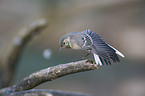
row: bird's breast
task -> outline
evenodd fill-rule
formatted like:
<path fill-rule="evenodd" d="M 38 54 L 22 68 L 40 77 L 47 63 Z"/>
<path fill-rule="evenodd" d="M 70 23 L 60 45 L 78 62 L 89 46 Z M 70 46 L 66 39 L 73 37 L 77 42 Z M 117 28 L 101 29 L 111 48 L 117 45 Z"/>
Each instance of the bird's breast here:
<path fill-rule="evenodd" d="M 82 49 L 79 45 L 75 44 L 72 44 L 71 48 L 74 49 L 78 50 Z"/>

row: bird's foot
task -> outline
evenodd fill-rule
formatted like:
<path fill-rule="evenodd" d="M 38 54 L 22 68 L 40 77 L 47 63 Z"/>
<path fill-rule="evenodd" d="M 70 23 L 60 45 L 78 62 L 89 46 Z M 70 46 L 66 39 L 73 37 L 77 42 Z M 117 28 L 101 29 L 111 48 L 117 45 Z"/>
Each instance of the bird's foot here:
<path fill-rule="evenodd" d="M 96 64 L 97 63 L 93 60 L 89 60 L 89 59 L 85 62 L 88 63 Z"/>
<path fill-rule="evenodd" d="M 97 69 L 101 66 L 98 66 L 94 60 L 89 60 L 89 58 L 86 62 L 86 63 L 90 63 L 93 64 L 94 68 Z"/>

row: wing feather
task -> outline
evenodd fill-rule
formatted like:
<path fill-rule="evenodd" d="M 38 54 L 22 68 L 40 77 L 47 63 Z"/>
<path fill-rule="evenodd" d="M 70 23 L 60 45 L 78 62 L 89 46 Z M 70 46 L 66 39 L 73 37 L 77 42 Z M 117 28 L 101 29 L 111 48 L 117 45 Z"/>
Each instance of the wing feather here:
<path fill-rule="evenodd" d="M 85 42 L 83 46 L 84 49 L 91 51 L 94 55 L 95 60 L 97 64 L 102 65 L 105 63 L 107 64 L 107 65 L 112 63 L 113 62 L 119 62 L 119 59 L 117 55 L 118 54 L 123 57 L 125 56 L 120 52 L 108 44 L 103 41 L 103 40 L 99 35 L 92 31 L 88 30 L 82 32 L 86 34 L 84 38 Z"/>

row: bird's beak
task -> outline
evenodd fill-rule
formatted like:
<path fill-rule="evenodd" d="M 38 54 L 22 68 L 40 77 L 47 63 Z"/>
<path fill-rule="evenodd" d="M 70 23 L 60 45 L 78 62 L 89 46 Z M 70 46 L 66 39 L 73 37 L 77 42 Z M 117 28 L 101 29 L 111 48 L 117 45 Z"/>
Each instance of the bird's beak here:
<path fill-rule="evenodd" d="M 60 46 L 59 51 L 61 51 L 62 47 L 61 48 Z"/>

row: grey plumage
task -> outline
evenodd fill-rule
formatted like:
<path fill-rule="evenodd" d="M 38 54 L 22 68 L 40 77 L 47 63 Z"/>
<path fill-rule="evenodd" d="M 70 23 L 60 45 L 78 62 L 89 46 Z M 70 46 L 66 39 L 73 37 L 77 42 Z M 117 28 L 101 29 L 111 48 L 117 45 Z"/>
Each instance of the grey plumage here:
<path fill-rule="evenodd" d="M 59 41 L 60 47 L 65 48 L 79 49 L 83 49 L 89 51 L 94 54 L 95 62 L 96 60 L 97 65 L 101 65 L 106 63 L 107 64 L 111 64 L 112 62 L 116 63 L 114 62 L 119 62 L 119 56 L 118 58 L 117 54 L 123 57 L 125 56 L 120 52 L 105 42 L 103 40 L 99 35 L 94 32 L 89 30 L 84 30 L 86 31 L 78 32 L 72 32 L 67 34 L 62 37 L 61 38 Z"/>

